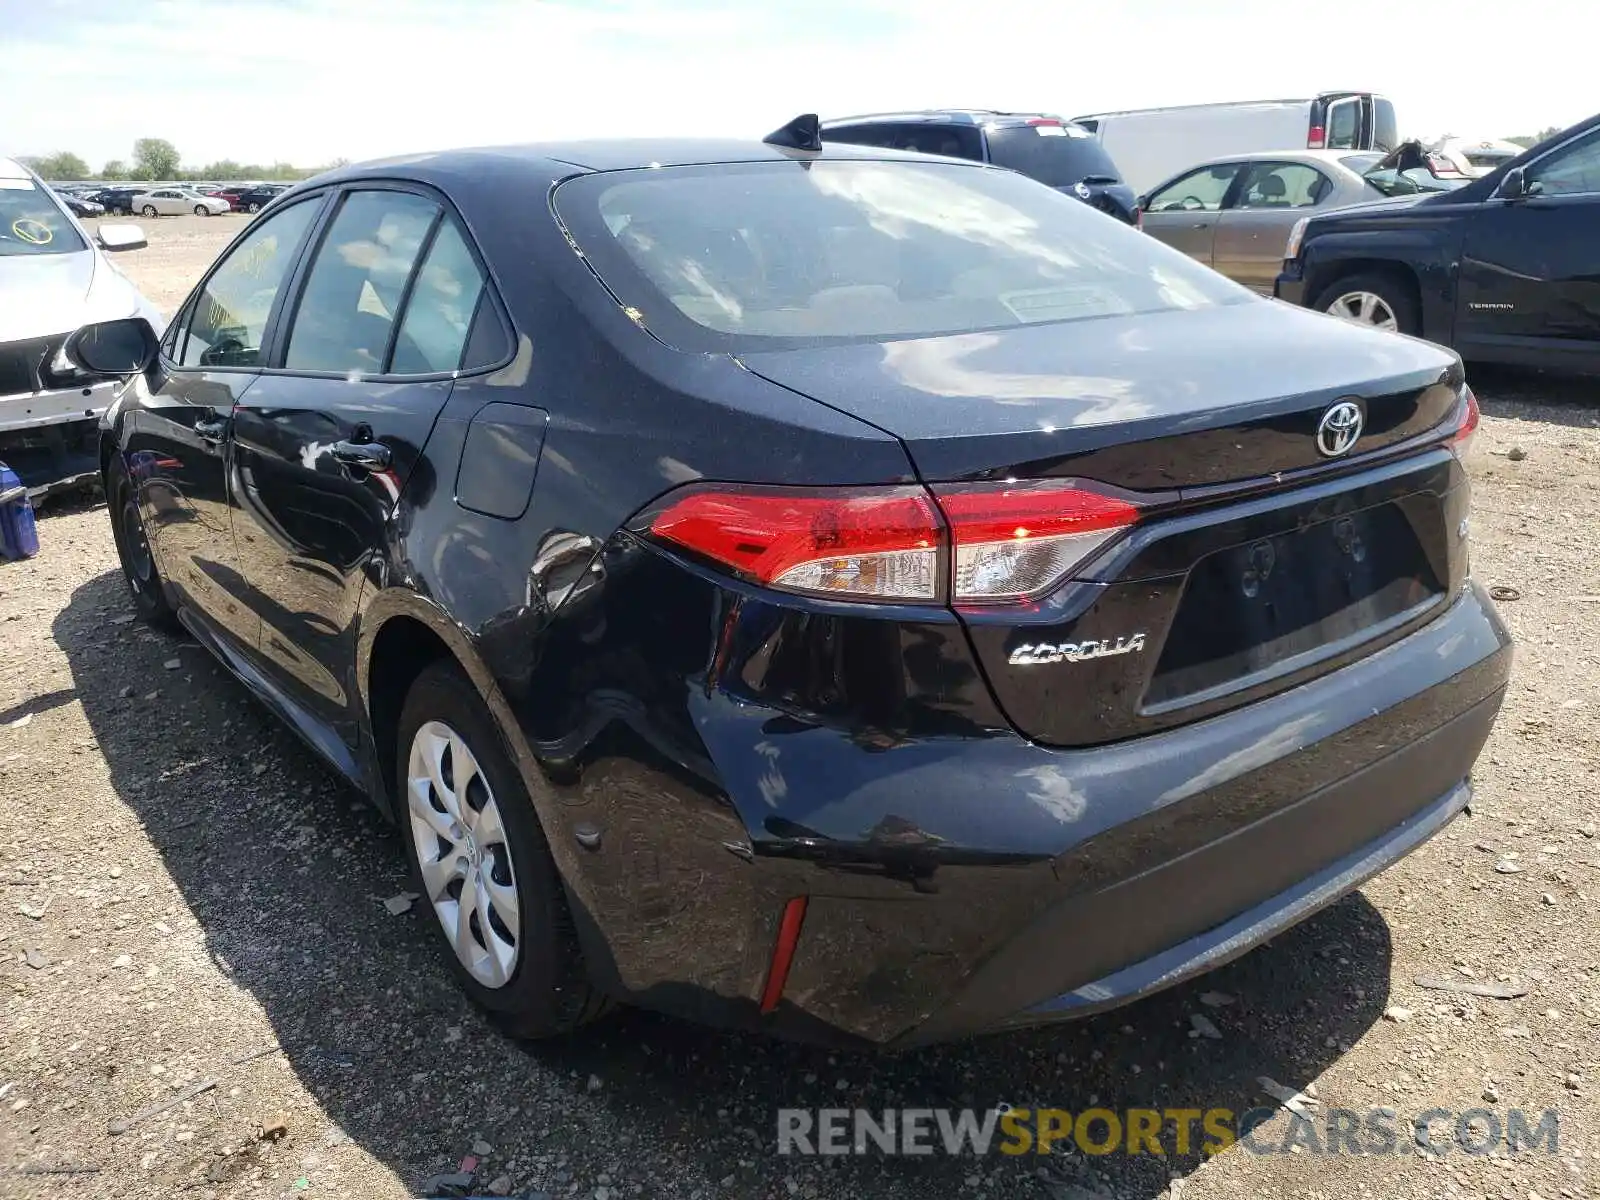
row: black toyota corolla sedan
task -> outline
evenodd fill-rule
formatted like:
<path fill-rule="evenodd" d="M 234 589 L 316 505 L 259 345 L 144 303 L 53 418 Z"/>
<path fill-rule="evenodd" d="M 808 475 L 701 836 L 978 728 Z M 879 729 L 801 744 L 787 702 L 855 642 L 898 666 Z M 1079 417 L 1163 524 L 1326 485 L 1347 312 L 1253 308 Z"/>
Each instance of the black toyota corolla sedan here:
<path fill-rule="evenodd" d="M 116 541 L 139 614 L 189 631 L 402 830 L 427 919 L 470 996 L 524 1036 L 568 1031 L 615 1000 L 802 1037 L 897 1047 L 1070 1017 L 1129 1000 L 1224 962 L 1336 899 L 1428 838 L 1460 811 L 1508 676 L 1509 636 L 1468 572 L 1465 452 L 1479 413 L 1451 352 L 1261 299 L 1073 199 L 1004 169 L 816 141 L 804 121 L 763 142 L 592 142 L 426 154 L 342 169 L 295 188 L 249 225 L 206 274 L 158 344 L 140 321 L 89 326 L 70 351 L 87 370 L 130 379 L 104 427 L 103 465 Z"/>

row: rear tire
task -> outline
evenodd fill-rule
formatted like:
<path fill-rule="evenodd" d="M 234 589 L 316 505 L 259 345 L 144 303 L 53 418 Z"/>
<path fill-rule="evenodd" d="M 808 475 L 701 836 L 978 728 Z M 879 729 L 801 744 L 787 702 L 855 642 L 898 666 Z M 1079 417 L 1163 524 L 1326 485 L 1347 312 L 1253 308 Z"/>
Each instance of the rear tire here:
<path fill-rule="evenodd" d="M 113 457 L 106 476 L 105 488 L 115 544 L 136 615 L 146 623 L 169 632 L 181 632 L 181 624 L 166 597 L 160 573 L 146 535 L 134 488 L 119 455 Z"/>
<path fill-rule="evenodd" d="M 251 214 L 258 213 L 261 207 L 260 202 L 250 202 L 247 206 L 247 212 Z"/>
<path fill-rule="evenodd" d="M 443 659 L 422 670 L 407 695 L 398 726 L 395 803 L 423 920 L 433 929 L 464 991 L 508 1032 L 523 1039 L 562 1035 L 597 1017 L 610 1006 L 607 999 L 589 985 L 562 884 L 533 805 L 486 705 L 456 662 Z M 465 922 L 460 912 L 470 889 L 472 897 L 489 897 L 469 905 Z"/>
<path fill-rule="evenodd" d="M 1401 280 L 1388 274 L 1374 272 L 1353 273 L 1335 280 L 1321 291 L 1310 307 L 1316 310 L 1374 328 L 1387 328 L 1403 334 L 1418 335 L 1421 331 L 1420 306 L 1414 291 Z"/>
<path fill-rule="evenodd" d="M 148 204 L 143 207 L 141 211 L 144 216 L 148 218 L 155 218 L 158 214 L 156 207 Z"/>

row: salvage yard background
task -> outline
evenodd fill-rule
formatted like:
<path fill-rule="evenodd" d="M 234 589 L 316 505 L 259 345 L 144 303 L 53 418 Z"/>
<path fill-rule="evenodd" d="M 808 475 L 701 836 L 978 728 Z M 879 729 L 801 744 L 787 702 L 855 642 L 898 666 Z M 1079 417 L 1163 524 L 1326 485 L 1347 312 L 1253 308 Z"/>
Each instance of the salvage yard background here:
<path fill-rule="evenodd" d="M 627 1197 L 1189 1197 L 1582 1197 L 1600 1185 L 1595 1093 L 1600 1083 L 1600 737 L 1600 385 L 1474 371 L 1484 411 L 1472 522 L 1475 575 L 1509 592 L 1500 607 L 1519 644 L 1506 706 L 1479 767 L 1473 813 L 1354 896 L 1229 968 L 1130 1009 L 1065 1027 L 882 1059 L 835 1054 L 624 1012 L 566 1042 L 523 1047 L 499 1035 L 463 1000 L 428 935 L 426 908 L 394 914 L 383 904 L 407 884 L 397 840 L 196 644 L 133 624 L 102 504 L 60 501 L 40 518 L 41 557 L 0 567 L 0 1197 L 334 1196 L 400 1199 L 475 1155 L 479 1190 L 618 1200 Z M 810 1161 L 775 1156 L 778 1107 L 1258 1107 L 1260 1075 L 1313 1092 L 1326 1108 L 1559 1110 L 1559 1153 L 1321 1158 L 1234 1149 L 1214 1160 L 1105 1157 Z M 117 263 L 169 315 L 244 218 L 145 220 L 150 246 Z M 1418 989 L 1416 976 L 1524 983 L 1527 995 L 1504 1002 Z M 1213 1020 L 1222 1038 L 1190 1036 L 1195 1012 Z M 1198 997 L 1216 990 L 1235 1002 L 1208 1008 Z M 1256 1139 L 1281 1143 L 1283 1116 Z"/>

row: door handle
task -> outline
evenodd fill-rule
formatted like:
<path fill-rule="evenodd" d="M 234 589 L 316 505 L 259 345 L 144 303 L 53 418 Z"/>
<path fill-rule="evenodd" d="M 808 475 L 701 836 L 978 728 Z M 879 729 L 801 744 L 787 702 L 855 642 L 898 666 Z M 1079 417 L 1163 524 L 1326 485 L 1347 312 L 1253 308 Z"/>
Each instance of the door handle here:
<path fill-rule="evenodd" d="M 363 442 L 341 441 L 331 446 L 331 453 L 336 460 L 345 465 L 369 471 L 379 471 L 387 469 L 392 464 L 392 453 L 389 447 L 380 442 L 374 441 Z"/>
<path fill-rule="evenodd" d="M 227 428 L 227 423 L 225 419 L 218 417 L 214 410 L 207 410 L 202 419 L 196 421 L 193 426 L 193 430 L 197 437 L 206 442 L 214 443 L 222 441 L 226 434 Z"/>

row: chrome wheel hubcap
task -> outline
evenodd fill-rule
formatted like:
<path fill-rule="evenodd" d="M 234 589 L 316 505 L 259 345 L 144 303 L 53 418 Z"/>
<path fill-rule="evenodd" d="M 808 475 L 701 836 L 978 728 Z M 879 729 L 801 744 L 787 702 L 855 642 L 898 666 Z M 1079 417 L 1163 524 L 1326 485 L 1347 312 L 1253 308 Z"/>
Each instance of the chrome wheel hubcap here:
<path fill-rule="evenodd" d="M 407 792 L 409 821 L 426 894 L 459 961 L 476 981 L 491 989 L 504 986 L 515 972 L 519 956 L 520 906 L 510 851 L 498 804 L 480 765 L 462 737 L 442 722 L 427 722 L 417 731 L 410 749 Z"/>
<path fill-rule="evenodd" d="M 1359 324 L 1392 331 L 1398 331 L 1398 322 L 1392 309 L 1382 297 L 1370 292 L 1358 291 L 1341 295 L 1326 309 L 1327 313 Z"/>

